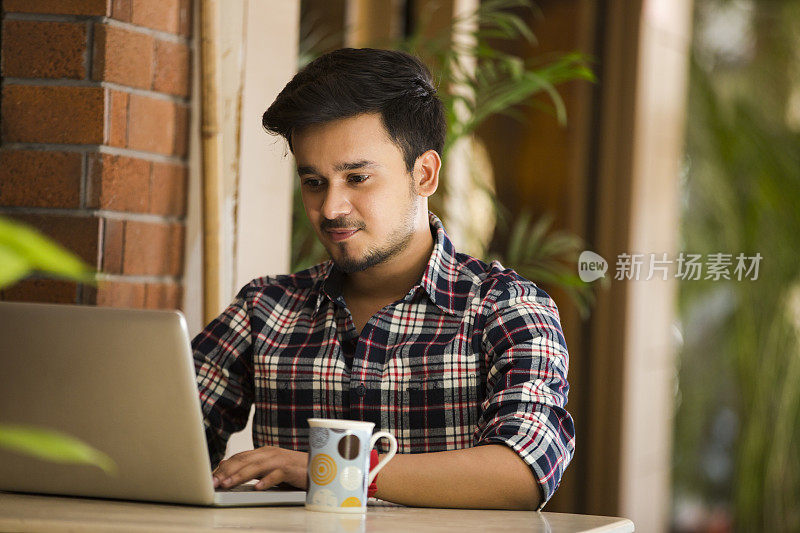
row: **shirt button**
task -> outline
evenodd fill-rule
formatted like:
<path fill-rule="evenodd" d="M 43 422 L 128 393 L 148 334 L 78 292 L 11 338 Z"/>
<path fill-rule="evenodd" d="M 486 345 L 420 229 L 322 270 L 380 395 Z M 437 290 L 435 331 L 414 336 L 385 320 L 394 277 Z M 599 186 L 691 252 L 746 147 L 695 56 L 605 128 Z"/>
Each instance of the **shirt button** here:
<path fill-rule="evenodd" d="M 366 392 L 366 388 L 364 384 L 360 383 L 358 387 L 356 389 L 356 393 L 361 397 L 365 396 Z"/>

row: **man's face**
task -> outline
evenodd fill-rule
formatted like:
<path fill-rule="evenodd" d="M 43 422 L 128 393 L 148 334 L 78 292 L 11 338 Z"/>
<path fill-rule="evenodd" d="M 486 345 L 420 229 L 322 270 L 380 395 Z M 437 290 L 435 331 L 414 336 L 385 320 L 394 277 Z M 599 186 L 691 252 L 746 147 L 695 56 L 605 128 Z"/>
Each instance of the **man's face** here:
<path fill-rule="evenodd" d="M 319 238 L 336 264 L 345 272 L 358 272 L 385 262 L 405 250 L 416 231 L 419 197 L 415 194 L 412 178 L 406 167 L 401 149 L 391 141 L 378 113 L 360 115 L 309 127 L 293 135 L 293 147 L 301 183 L 302 198 L 306 212 Z"/>

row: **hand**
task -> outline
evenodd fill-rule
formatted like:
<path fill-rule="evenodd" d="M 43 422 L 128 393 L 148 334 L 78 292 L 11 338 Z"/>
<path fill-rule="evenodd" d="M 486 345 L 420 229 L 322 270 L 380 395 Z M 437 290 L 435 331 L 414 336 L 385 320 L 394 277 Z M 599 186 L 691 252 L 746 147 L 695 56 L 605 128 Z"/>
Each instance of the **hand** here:
<path fill-rule="evenodd" d="M 307 475 L 308 453 L 268 446 L 236 454 L 226 460 L 221 461 L 218 466 L 213 472 L 214 487 L 230 488 L 257 478 L 261 478 L 255 488 L 261 490 L 267 489 L 282 482 L 284 482 L 301 489 L 307 489 Z"/>

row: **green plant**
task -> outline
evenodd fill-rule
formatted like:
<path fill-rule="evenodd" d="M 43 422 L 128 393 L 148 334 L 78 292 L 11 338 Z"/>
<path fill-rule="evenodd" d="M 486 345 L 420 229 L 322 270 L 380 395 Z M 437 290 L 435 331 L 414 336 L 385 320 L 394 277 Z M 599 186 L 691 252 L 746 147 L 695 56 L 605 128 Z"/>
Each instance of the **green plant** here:
<path fill-rule="evenodd" d="M 795 84 L 787 67 L 794 59 L 781 53 L 781 47 L 794 42 L 800 11 L 786 2 L 756 3 L 755 16 L 759 56 L 732 64 L 712 62 L 702 43 L 696 43 L 690 76 L 689 120 L 687 127 L 687 167 L 682 228 L 683 249 L 691 253 L 760 253 L 763 258 L 757 280 L 695 281 L 680 284 L 680 311 L 684 343 L 679 355 L 679 395 L 676 413 L 674 490 L 678 499 L 694 498 L 707 505 L 729 508 L 737 531 L 800 531 L 800 509 L 796 506 L 800 487 L 800 332 L 800 265 L 797 260 L 800 238 L 800 133 L 786 118 L 788 88 Z M 726 3 L 720 0 L 702 0 L 698 8 L 708 11 Z"/>
<path fill-rule="evenodd" d="M 563 289 L 575 304 L 582 318 L 587 318 L 594 301 L 594 292 L 588 289 L 588 284 L 582 281 L 576 273 L 576 266 L 579 253 L 585 248 L 583 241 L 575 235 L 568 232 L 552 230 L 553 215 L 545 214 L 535 221 L 530 211 L 523 211 L 511 227 L 507 246 L 504 251 L 495 253 L 489 252 L 489 259 L 498 259 L 505 265 L 513 265 L 515 270 L 524 277 L 549 286 L 557 286 Z"/>
<path fill-rule="evenodd" d="M 566 123 L 566 109 L 555 86 L 567 81 L 579 79 L 594 81 L 588 58 L 579 52 L 527 60 L 501 51 L 492 45 L 492 41 L 521 39 L 531 43 L 536 41 L 534 34 L 514 9 L 536 10 L 530 0 L 489 0 L 481 3 L 475 11 L 453 19 L 450 26 L 432 37 L 427 35 L 430 13 L 425 16 L 413 34 L 397 43 L 394 47 L 423 57 L 434 72 L 440 88 L 439 95 L 446 109 L 448 132 L 443 158 L 446 159 L 451 147 L 460 140 L 473 134 L 481 123 L 492 115 L 501 114 L 524 120 L 518 106 L 532 106 L 555 114 L 562 125 Z M 553 107 L 550 107 L 532 97 L 542 92 L 546 93 Z"/>
<path fill-rule="evenodd" d="M 535 36 L 515 9 L 535 9 L 529 0 L 487 0 L 473 12 L 453 19 L 449 26 L 431 36 L 429 26 L 431 13 L 426 13 L 412 34 L 397 42 L 375 43 L 375 46 L 403 50 L 423 58 L 435 76 L 446 112 L 448 134 L 443 154 L 444 168 L 453 145 L 461 141 L 470 140 L 479 126 L 492 115 L 503 114 L 524 120 L 519 107 L 530 106 L 555 114 L 561 124 L 566 124 L 566 110 L 555 86 L 570 80 L 594 80 L 588 58 L 582 54 L 572 53 L 526 61 L 519 57 L 501 51 L 491 44 L 499 40 L 523 40 L 535 43 Z M 535 281 L 562 287 L 572 299 L 583 316 L 587 316 L 594 297 L 593 289 L 575 275 L 575 260 L 579 251 L 585 248 L 577 236 L 552 231 L 552 219 L 546 215 L 534 223 L 530 214 L 521 212 L 509 230 L 506 212 L 473 164 L 472 187 L 489 198 L 493 207 L 493 217 L 500 220 L 500 227 L 513 235 L 506 249 L 482 250 L 480 254 L 485 260 L 496 259 Z M 291 269 L 297 271 L 327 259 L 325 249 L 318 241 L 303 211 L 298 181 L 295 179 Z M 446 176 L 441 176 L 439 192 L 428 200 L 430 209 L 441 215 L 447 226 L 446 199 L 449 193 Z M 324 40 L 317 27 L 317 33 L 308 31 L 300 46 L 304 63 L 314 57 L 315 44 Z M 534 96 L 545 93 L 551 105 Z"/>
<path fill-rule="evenodd" d="M 117 475 L 117 467 L 114 461 L 108 456 L 65 433 L 28 426 L 18 425 L 0 424 L 0 447 L 51 462 L 94 465 L 99 467 L 110 475 Z"/>
<path fill-rule="evenodd" d="M 94 283 L 94 275 L 91 269 L 71 253 L 34 230 L 22 224 L 0 217 L 0 289 L 11 285 L 33 273 L 58 277 L 88 283 Z M 116 475 L 116 466 L 113 460 L 103 453 L 66 434 L 34 426 L 0 424 L 0 447 L 53 462 L 88 464 L 98 466 L 111 475 Z"/>
<path fill-rule="evenodd" d="M 38 272 L 83 282 L 93 282 L 94 278 L 91 270 L 81 261 L 72 254 L 34 230 L 16 222 L 0 217 L 0 289 L 13 284 L 32 273 Z"/>

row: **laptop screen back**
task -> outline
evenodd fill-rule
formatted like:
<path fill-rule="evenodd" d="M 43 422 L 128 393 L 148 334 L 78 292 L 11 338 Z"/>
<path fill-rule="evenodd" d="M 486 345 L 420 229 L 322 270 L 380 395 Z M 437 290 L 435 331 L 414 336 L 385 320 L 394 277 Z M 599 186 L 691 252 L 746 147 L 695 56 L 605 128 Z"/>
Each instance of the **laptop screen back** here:
<path fill-rule="evenodd" d="M 53 463 L 0 449 L 0 490 L 184 503 L 209 504 L 213 501 L 213 488 L 187 328 L 183 315 L 177 311 L 145 311 L 75 306 L 0 302 L 0 423 L 33 425 L 63 432 L 80 439 L 111 457 L 118 465 L 118 476 L 110 476 L 96 466 Z"/>

